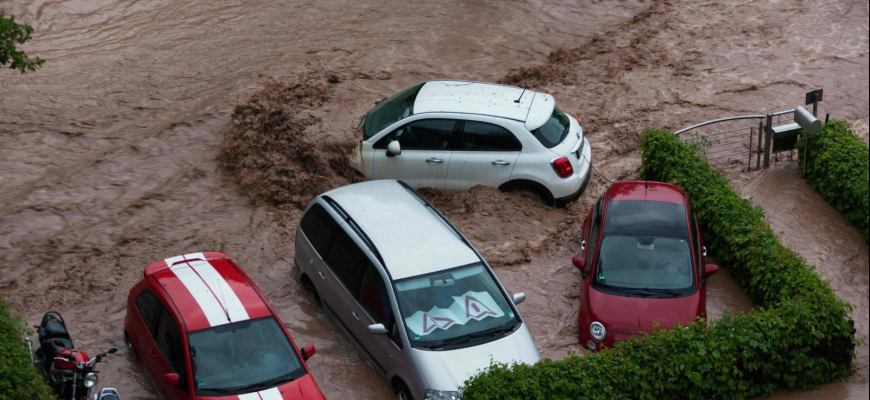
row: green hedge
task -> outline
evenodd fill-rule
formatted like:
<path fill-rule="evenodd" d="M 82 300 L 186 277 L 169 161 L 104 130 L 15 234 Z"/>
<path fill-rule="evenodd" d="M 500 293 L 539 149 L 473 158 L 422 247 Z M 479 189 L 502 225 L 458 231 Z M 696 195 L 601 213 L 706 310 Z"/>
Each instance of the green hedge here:
<path fill-rule="evenodd" d="M 695 149 L 680 142 L 672 133 L 664 131 L 646 131 L 641 148 L 643 162 L 641 174 L 644 179 L 670 182 L 682 187 L 693 201 L 706 234 L 707 245 L 717 254 L 717 258 L 753 298 L 760 310 L 747 314 L 730 314 L 708 325 L 696 323 L 685 329 L 657 332 L 586 357 L 571 357 L 558 361 L 546 360 L 534 366 L 495 365 L 466 382 L 463 392 L 465 400 L 598 399 L 736 399 L 769 394 L 776 389 L 807 389 L 849 375 L 855 347 L 853 324 L 847 319 L 851 308 L 837 298 L 829 285 L 799 256 L 782 246 L 763 218 L 761 210 L 732 190 L 727 180 L 695 154 Z"/>
<path fill-rule="evenodd" d="M 29 352 L 23 340 L 25 336 L 25 323 L 19 318 L 10 315 L 7 304 L 0 297 L 0 400 L 48 400 L 53 398 L 50 389 L 43 383 L 42 379 L 31 362 Z"/>
<path fill-rule="evenodd" d="M 823 195 L 826 201 L 839 211 L 845 214 L 846 218 L 862 230 L 864 239 L 869 245 L 868 230 L 870 223 L 870 147 L 853 133 L 847 124 L 841 121 L 830 121 L 824 125 L 821 134 L 810 137 L 808 162 L 805 164 L 802 150 L 800 165 L 809 184 Z M 803 150 L 805 137 L 797 145 Z"/>

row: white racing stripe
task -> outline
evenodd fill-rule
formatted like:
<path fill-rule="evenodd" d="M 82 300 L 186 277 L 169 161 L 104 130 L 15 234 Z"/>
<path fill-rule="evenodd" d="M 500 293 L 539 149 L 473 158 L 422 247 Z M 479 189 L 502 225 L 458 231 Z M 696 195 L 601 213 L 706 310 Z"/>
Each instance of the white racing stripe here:
<path fill-rule="evenodd" d="M 262 398 L 264 400 L 283 400 L 283 398 L 280 392 L 277 387 L 271 389 L 259 392 L 259 394 Z"/>
<path fill-rule="evenodd" d="M 164 260 L 167 264 L 192 295 L 200 307 L 212 327 L 223 325 L 229 323 L 228 316 L 234 322 L 248 320 L 248 315 L 235 293 L 219 273 L 205 260 L 205 256 L 201 253 L 194 253 L 181 256 L 174 257 Z M 185 260 L 195 260 L 188 263 L 172 264 Z"/>
<path fill-rule="evenodd" d="M 280 392 L 277 387 L 267 390 L 253 393 L 245 394 L 238 395 L 239 400 L 284 400 Z"/>

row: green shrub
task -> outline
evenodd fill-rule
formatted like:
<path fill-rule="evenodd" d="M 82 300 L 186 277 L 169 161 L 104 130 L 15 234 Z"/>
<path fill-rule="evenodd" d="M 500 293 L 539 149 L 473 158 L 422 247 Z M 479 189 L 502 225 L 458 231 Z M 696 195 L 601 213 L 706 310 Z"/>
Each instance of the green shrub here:
<path fill-rule="evenodd" d="M 23 340 L 25 333 L 25 323 L 20 319 L 9 314 L 8 307 L 4 300 L 0 297 L 0 400 L 48 400 L 53 398 L 50 389 L 43 383 L 42 379 L 31 362 L 29 352 Z"/>
<path fill-rule="evenodd" d="M 863 230 L 863 236 L 868 245 L 868 226 L 870 226 L 870 147 L 854 134 L 846 123 L 839 121 L 830 121 L 824 125 L 821 134 L 809 138 L 809 154 L 807 158 L 808 162 L 804 163 L 804 155 L 802 150 L 800 166 L 809 184 L 823 195 L 826 201 L 845 215 L 848 220 Z M 798 144 L 800 150 L 804 148 L 805 137 Z"/>
<path fill-rule="evenodd" d="M 646 131 L 641 148 L 643 160 L 641 173 L 644 179 L 670 182 L 681 186 L 693 201 L 704 229 L 708 245 L 760 307 L 758 311 L 743 315 L 730 314 L 711 324 L 694 323 L 690 328 L 656 332 L 586 357 L 571 357 L 558 361 L 546 360 L 536 365 L 495 365 L 467 381 L 463 390 L 464 400 L 599 399 L 736 399 L 769 394 L 775 389 L 807 389 L 849 375 L 855 347 L 853 324 L 848 319 L 850 307 L 838 299 L 829 285 L 802 258 L 781 245 L 763 218 L 762 212 L 731 189 L 727 180 L 695 154 L 695 149 L 682 143 L 669 131 Z"/>

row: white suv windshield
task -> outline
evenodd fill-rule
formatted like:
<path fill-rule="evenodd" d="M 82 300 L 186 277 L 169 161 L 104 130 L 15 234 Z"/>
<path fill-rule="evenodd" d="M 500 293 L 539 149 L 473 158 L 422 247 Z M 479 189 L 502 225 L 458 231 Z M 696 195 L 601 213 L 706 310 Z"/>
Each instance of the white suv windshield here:
<path fill-rule="evenodd" d="M 195 389 L 198 396 L 211 396 L 246 393 L 270 388 L 299 378 L 307 373 L 286 335 L 275 318 L 270 317 L 229 324 L 191 333 L 188 337 Z"/>
<path fill-rule="evenodd" d="M 412 346 L 433 349 L 448 349 L 471 345 L 490 340 L 513 330 L 519 321 L 504 295 L 487 269 L 480 262 L 465 267 L 400 281 L 395 284 L 397 299 L 400 305 L 403 320 Z"/>

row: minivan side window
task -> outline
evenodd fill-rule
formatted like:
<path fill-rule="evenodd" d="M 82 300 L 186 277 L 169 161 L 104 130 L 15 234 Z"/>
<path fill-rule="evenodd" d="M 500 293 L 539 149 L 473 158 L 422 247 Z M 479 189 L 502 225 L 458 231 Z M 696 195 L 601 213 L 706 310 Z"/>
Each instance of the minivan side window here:
<path fill-rule="evenodd" d="M 320 204 L 313 204 L 302 219 L 300 223 L 301 230 L 321 257 L 324 258 L 330 247 L 337 232 L 341 230 L 340 226 Z"/>
<path fill-rule="evenodd" d="M 366 255 L 346 232 L 340 229 L 326 256 L 326 262 L 335 274 L 351 294 L 356 297 L 359 292 L 363 273 L 371 263 Z"/>
<path fill-rule="evenodd" d="M 399 334 L 386 285 L 383 278 L 373 264 L 369 263 L 363 275 L 357 299 L 361 305 L 373 319 L 377 323 L 383 324 L 389 331 L 389 336 L 400 349 L 403 346 Z"/>
<path fill-rule="evenodd" d="M 159 327 L 157 333 L 157 343 L 165 356 L 173 371 L 178 374 L 183 379 L 186 375 L 184 352 L 182 338 L 179 328 L 168 311 L 164 309 L 160 319 Z"/>
<path fill-rule="evenodd" d="M 136 304 L 140 314 L 142 317 L 148 330 L 154 339 L 157 337 L 157 330 L 161 314 L 165 310 L 159 299 L 149 290 L 145 289 L 136 299 Z"/>
<path fill-rule="evenodd" d="M 513 134 L 505 128 L 493 124 L 471 121 L 465 121 L 463 131 L 459 146 L 459 150 L 474 151 L 520 151 L 522 146 Z"/>

